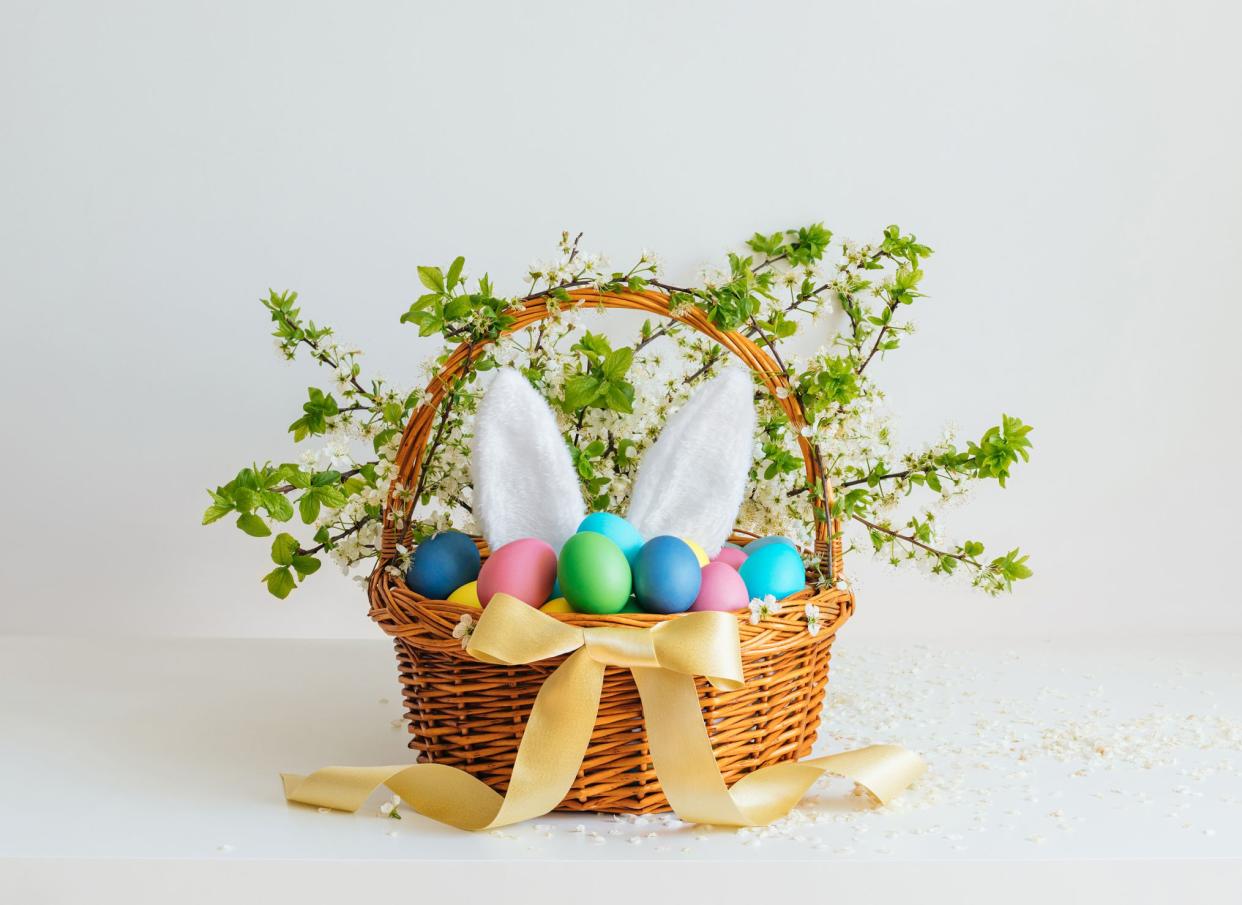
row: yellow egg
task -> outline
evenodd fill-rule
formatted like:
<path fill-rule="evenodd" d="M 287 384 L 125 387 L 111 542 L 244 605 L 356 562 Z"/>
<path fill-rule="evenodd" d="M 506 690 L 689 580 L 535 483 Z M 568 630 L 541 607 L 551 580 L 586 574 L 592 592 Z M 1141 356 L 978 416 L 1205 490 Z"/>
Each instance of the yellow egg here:
<path fill-rule="evenodd" d="M 709 559 L 702 547 L 694 541 L 687 538 L 680 538 L 691 548 L 698 560 L 700 567 L 707 566 Z"/>
<path fill-rule="evenodd" d="M 557 597 L 547 602 L 540 608 L 543 612 L 557 614 L 575 612 L 564 597 Z"/>
<path fill-rule="evenodd" d="M 477 581 L 472 581 L 459 587 L 448 596 L 447 600 L 463 606 L 475 608 L 481 608 L 477 590 Z"/>

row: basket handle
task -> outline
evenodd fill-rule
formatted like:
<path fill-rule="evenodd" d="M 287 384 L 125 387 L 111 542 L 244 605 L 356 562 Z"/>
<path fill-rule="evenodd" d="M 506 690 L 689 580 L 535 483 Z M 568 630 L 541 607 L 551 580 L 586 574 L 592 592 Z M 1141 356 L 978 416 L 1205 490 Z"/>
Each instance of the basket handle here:
<path fill-rule="evenodd" d="M 795 430 L 809 484 L 821 487 L 823 515 L 815 514 L 815 549 L 831 582 L 841 574 L 841 550 L 838 521 L 828 519 L 832 501 L 832 488 L 824 472 L 817 449 L 800 431 L 806 424 L 801 407 L 782 370 L 765 350 L 739 332 L 719 330 L 695 305 L 671 310 L 668 295 L 653 291 L 603 291 L 590 288 L 569 289 L 570 302 L 557 302 L 557 309 L 593 304 L 606 308 L 638 310 L 678 321 L 691 327 L 731 352 L 759 377 L 788 416 Z M 441 371 L 428 385 L 429 400 L 415 410 L 404 431 L 396 459 L 396 481 L 411 490 L 417 487 L 425 449 L 430 439 L 436 415 L 448 389 L 485 350 L 491 341 L 465 342 L 452 352 Z M 532 326 L 552 314 L 544 297 L 529 302 L 503 336 Z M 387 559 L 395 550 L 393 510 L 398 503 L 390 490 L 384 509 L 383 555 Z M 782 388 L 789 392 L 777 394 Z"/>

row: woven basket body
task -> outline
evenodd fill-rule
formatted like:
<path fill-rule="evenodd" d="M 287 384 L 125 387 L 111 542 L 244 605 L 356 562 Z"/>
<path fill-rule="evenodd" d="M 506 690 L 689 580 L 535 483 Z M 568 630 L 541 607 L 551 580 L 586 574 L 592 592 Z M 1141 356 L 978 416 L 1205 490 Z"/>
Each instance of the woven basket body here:
<path fill-rule="evenodd" d="M 498 791 L 506 789 L 519 742 L 539 687 L 564 658 L 519 667 L 481 663 L 466 654 L 451 633 L 461 614 L 472 611 L 450 602 L 425 599 L 377 568 L 370 581 L 371 617 L 394 639 L 411 740 L 409 746 L 429 762 L 446 764 L 470 772 Z M 783 603 L 783 612 L 754 626 L 738 613 L 745 687 L 724 693 L 697 679 L 706 728 L 727 785 L 756 769 L 807 756 L 815 739 L 828 675 L 830 649 L 838 628 L 853 613 L 853 596 L 838 586 L 803 591 Z M 576 781 L 558 809 L 620 813 L 648 813 L 669 808 L 650 760 L 638 692 L 627 669 L 607 668 L 596 725 Z M 772 391 L 786 385 L 781 371 L 765 353 L 742 335 L 718 331 L 696 308 L 670 314 L 666 296 L 652 292 L 603 293 L 579 289 L 571 293 L 576 303 L 636 309 L 674 317 L 699 330 L 743 360 Z M 447 390 L 483 347 L 464 344 L 451 355 L 442 373 L 429 385 L 430 399 L 410 420 L 397 459 L 397 481 L 414 488 L 439 404 Z M 841 575 L 840 539 L 829 543 L 829 525 L 820 519 L 815 526 L 821 574 L 808 573 L 808 581 Z M 622 614 L 606 617 L 567 613 L 556 617 L 581 626 L 610 625 L 649 626 L 674 616 Z M 805 440 L 800 440 L 810 482 L 821 489 L 825 512 L 831 496 L 816 450 Z M 523 310 L 512 330 L 522 329 L 548 315 L 541 300 Z M 820 607 L 822 629 L 814 637 L 808 632 L 802 606 L 809 601 Z M 391 498 L 384 533 L 385 558 L 393 553 L 395 541 Z M 781 401 L 796 429 L 804 423 L 793 393 Z"/>

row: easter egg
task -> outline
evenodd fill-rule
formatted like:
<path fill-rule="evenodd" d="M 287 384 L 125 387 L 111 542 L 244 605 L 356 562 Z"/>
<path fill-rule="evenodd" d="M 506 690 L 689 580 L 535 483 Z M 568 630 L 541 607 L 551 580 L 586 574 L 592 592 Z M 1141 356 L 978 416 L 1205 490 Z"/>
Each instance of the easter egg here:
<path fill-rule="evenodd" d="M 585 531 L 571 536 L 562 547 L 557 573 L 561 591 L 576 612 L 603 615 L 618 613 L 629 599 L 632 584 L 630 566 L 620 547 L 606 536 L 592 531 Z"/>
<path fill-rule="evenodd" d="M 694 541 L 687 538 L 681 538 L 694 553 L 701 568 L 709 563 L 709 558 L 701 546 Z"/>
<path fill-rule="evenodd" d="M 523 538 L 504 545 L 491 554 L 480 570 L 478 578 L 478 597 L 484 608 L 495 593 L 506 593 L 537 608 L 550 598 L 556 576 L 557 564 L 556 553 L 547 542 L 533 538 Z"/>
<path fill-rule="evenodd" d="M 733 612 L 747 607 L 750 599 L 746 584 L 738 572 L 725 562 L 712 562 L 701 569 L 701 586 L 697 597 L 691 607 L 691 611 L 716 611 Z"/>
<path fill-rule="evenodd" d="M 585 517 L 578 527 L 578 532 L 592 532 L 600 534 L 612 540 L 621 550 L 631 564 L 644 543 L 641 533 L 625 519 L 612 513 L 602 512 L 593 512 Z"/>
<path fill-rule="evenodd" d="M 570 613 L 575 612 L 564 597 L 556 597 L 543 604 L 540 608 L 543 612 L 555 614 Z"/>
<path fill-rule="evenodd" d="M 452 592 L 446 599 L 450 602 L 457 603 L 464 606 L 476 608 L 480 608 L 477 587 L 477 580 L 463 585 Z"/>
<path fill-rule="evenodd" d="M 793 546 L 783 543 L 773 543 L 748 556 L 739 569 L 739 574 L 745 583 L 749 599 L 760 599 L 769 594 L 780 600 L 803 589 L 806 580 L 805 567 L 799 554 Z"/>
<path fill-rule="evenodd" d="M 450 530 L 433 535 L 415 549 L 405 576 L 406 585 L 415 592 L 430 599 L 443 600 L 456 589 L 479 577 L 481 559 L 477 547 L 470 537 L 460 532 Z"/>
<path fill-rule="evenodd" d="M 755 552 L 773 544 L 785 544 L 797 550 L 797 547 L 793 540 L 784 536 L 767 536 L 753 540 L 747 544 L 744 551 L 749 555 L 753 555 Z"/>
<path fill-rule="evenodd" d="M 701 582 L 701 569 L 696 554 L 683 540 L 672 536 L 664 535 L 649 540 L 641 549 L 635 561 L 634 574 L 634 587 L 639 606 L 646 612 L 665 614 L 681 613 L 689 609 L 699 593 Z"/>
<path fill-rule="evenodd" d="M 638 604 L 636 599 L 632 595 L 619 612 L 624 613 L 641 613 L 645 612 Z"/>
<path fill-rule="evenodd" d="M 736 570 L 739 569 L 747 557 L 746 552 L 740 548 L 730 545 L 724 545 L 712 560 L 713 563 L 724 563 Z"/>

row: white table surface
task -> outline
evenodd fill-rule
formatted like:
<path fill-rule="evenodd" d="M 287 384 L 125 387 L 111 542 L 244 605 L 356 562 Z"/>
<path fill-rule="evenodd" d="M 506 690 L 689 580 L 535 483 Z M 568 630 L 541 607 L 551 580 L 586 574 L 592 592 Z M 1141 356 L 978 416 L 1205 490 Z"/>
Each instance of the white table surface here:
<path fill-rule="evenodd" d="M 768 829 L 739 831 L 681 825 L 669 816 L 636 819 L 560 814 L 499 831 L 467 835 L 403 810 L 401 821 L 378 816 L 379 794 L 356 816 L 284 804 L 278 774 L 331 764 L 399 763 L 409 759 L 391 648 L 386 641 L 102 640 L 0 637 L 0 888 L 29 891 L 37 902 L 126 893 L 119 901 L 159 900 L 176 883 L 180 902 L 211 901 L 225 890 L 275 890 L 323 899 L 374 891 L 471 892 L 471 902 L 521 893 L 516 901 L 633 901 L 628 883 L 712 886 L 714 899 L 752 901 L 785 884 L 868 894 L 869 901 L 911 901 L 910 882 L 923 884 L 917 901 L 963 901 L 962 890 L 1032 902 L 1054 891 L 1065 901 L 1097 901 L 1102 890 L 1144 901 L 1242 889 L 1242 637 L 902 644 L 848 638 L 838 639 L 819 749 L 826 752 L 876 741 L 897 741 L 925 755 L 930 771 L 908 794 L 885 809 L 871 810 L 841 780 L 823 780 L 791 817 Z"/>

